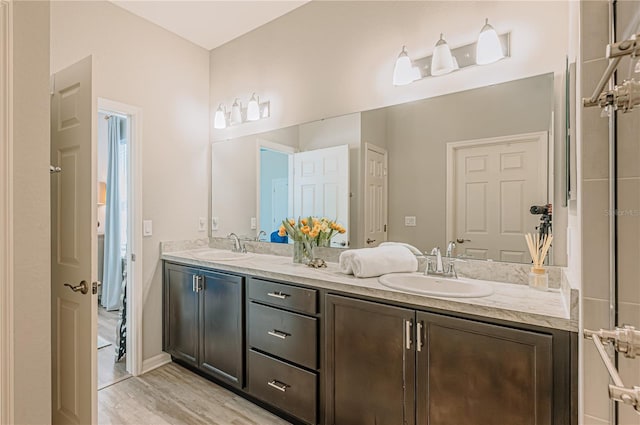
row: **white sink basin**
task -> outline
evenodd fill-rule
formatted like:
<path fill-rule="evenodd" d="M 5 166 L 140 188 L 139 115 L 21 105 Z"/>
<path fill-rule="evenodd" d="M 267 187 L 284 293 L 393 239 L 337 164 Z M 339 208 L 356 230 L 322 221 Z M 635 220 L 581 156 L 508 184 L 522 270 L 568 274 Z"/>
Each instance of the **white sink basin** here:
<path fill-rule="evenodd" d="M 450 278 L 444 278 L 433 276 L 426 276 L 420 273 L 395 273 L 379 276 L 378 281 L 385 286 L 402 291 L 420 294 L 444 297 L 484 297 L 493 294 L 493 290 L 491 286 L 485 283 L 477 282 L 469 279 L 461 278 L 456 279 Z"/>
<path fill-rule="evenodd" d="M 229 261 L 240 260 L 250 258 L 254 255 L 251 253 L 247 253 L 235 252 L 223 250 L 206 250 L 192 253 L 193 256 L 198 259 L 214 261 Z"/>

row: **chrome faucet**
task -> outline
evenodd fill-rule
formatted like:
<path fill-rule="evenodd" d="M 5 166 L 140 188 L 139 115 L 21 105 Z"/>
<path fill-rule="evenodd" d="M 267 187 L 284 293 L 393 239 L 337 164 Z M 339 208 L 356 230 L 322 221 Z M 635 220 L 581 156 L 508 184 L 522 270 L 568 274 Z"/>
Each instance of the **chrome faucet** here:
<path fill-rule="evenodd" d="M 436 256 L 436 268 L 435 273 L 439 274 L 443 274 L 444 270 L 442 258 L 441 254 L 440 249 L 439 247 L 436 247 L 432 249 L 431 254 Z"/>
<path fill-rule="evenodd" d="M 446 255 L 448 258 L 452 258 L 453 257 L 453 253 L 456 247 L 456 245 L 455 241 L 449 241 L 447 248 Z"/>
<path fill-rule="evenodd" d="M 266 239 L 267 234 L 264 230 L 260 230 L 256 237 L 255 241 L 260 241 L 261 236 L 264 235 Z"/>
<path fill-rule="evenodd" d="M 448 263 L 445 270 L 445 268 L 439 247 L 432 248 L 431 255 L 436 256 L 435 269 L 434 269 L 432 264 L 431 259 L 427 259 L 427 265 L 425 269 L 425 275 L 429 275 L 452 276 L 457 279 L 457 273 L 455 269 L 455 260 L 451 257 L 451 252 L 455 246 L 455 243 L 452 248 L 452 246 L 450 242 L 447 251 Z"/>
<path fill-rule="evenodd" d="M 246 253 L 246 249 L 242 243 L 241 242 L 238 236 L 234 233 L 230 233 L 227 237 L 233 241 L 234 245 L 232 249 L 232 252 L 237 252 Z"/>

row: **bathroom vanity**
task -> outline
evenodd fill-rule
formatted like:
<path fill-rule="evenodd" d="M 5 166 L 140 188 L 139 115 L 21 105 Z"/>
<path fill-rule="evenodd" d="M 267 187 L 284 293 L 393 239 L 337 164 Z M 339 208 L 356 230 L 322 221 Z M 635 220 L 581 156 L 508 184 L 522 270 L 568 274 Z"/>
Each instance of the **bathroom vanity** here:
<path fill-rule="evenodd" d="M 293 423 L 314 424 L 566 424 L 576 424 L 577 323 L 563 303 L 561 292 L 539 292 L 522 285 L 495 283 L 493 295 L 482 298 L 438 298 L 404 293 L 382 286 L 376 278 L 360 279 L 338 273 L 335 263 L 320 271 L 292 263 L 289 257 L 254 254 L 247 258 L 228 261 L 205 260 L 190 251 L 164 253 L 164 349 L 177 362 L 225 386 Z"/>

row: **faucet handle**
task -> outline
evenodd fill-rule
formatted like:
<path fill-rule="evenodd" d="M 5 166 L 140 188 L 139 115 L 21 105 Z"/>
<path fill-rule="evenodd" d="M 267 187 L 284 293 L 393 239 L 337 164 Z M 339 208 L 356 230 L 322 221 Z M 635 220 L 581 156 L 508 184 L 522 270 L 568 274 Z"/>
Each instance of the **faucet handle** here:
<path fill-rule="evenodd" d="M 438 247 L 434 247 L 431 251 L 431 255 L 438 255 L 440 252 L 440 248 Z"/>

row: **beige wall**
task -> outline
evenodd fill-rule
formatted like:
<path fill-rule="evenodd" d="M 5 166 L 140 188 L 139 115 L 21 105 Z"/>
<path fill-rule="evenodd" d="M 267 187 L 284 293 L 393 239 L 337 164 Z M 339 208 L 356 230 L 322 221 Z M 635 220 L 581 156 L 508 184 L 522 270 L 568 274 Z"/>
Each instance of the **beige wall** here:
<path fill-rule="evenodd" d="M 440 1 L 399 2 L 395 1 L 347 1 L 341 2 L 324 1 L 311 3 L 211 51 L 211 103 L 213 112 L 220 102 L 230 105 L 238 95 L 245 100 L 255 91 L 263 100 L 271 100 L 271 115 L 268 119 L 220 130 L 211 128 L 212 140 L 219 140 L 390 105 L 549 72 L 564 73 L 567 42 L 568 2 Z M 437 78 L 428 78 L 407 86 L 395 87 L 391 84 L 394 62 L 403 45 L 407 45 L 410 54 L 417 58 L 431 54 L 440 32 L 444 32 L 450 45 L 456 47 L 476 40 L 485 17 L 489 17 L 491 22 L 499 32 L 512 31 L 512 57 L 490 66 L 475 67 Z"/>
<path fill-rule="evenodd" d="M 143 112 L 142 168 L 143 206 L 143 218 L 153 220 L 153 237 L 144 237 L 142 259 L 143 265 L 144 304 L 143 319 L 143 358 L 148 359 L 161 353 L 162 330 L 161 323 L 162 276 L 159 255 L 159 241 L 193 239 L 206 236 L 206 232 L 198 232 L 198 217 L 208 217 L 209 167 L 209 89 L 209 52 L 106 1 L 86 2 L 56 2 L 51 3 L 51 71 L 55 72 L 89 55 L 93 55 L 94 92 L 97 96 L 140 107 Z"/>
<path fill-rule="evenodd" d="M 45 424 L 51 421 L 51 328 L 50 261 L 50 178 L 48 168 L 50 163 L 49 92 L 49 2 L 14 2 L 13 39 L 13 212 L 13 269 L 14 273 L 13 298 L 14 321 L 13 326 L 14 420 L 16 424 Z"/>

